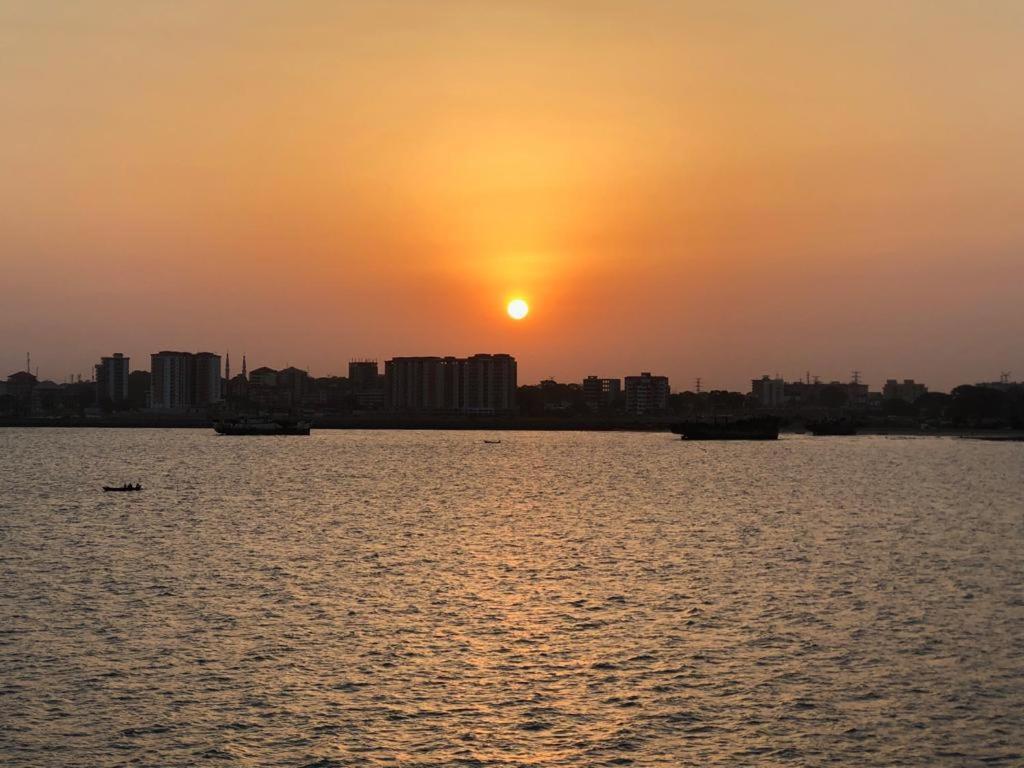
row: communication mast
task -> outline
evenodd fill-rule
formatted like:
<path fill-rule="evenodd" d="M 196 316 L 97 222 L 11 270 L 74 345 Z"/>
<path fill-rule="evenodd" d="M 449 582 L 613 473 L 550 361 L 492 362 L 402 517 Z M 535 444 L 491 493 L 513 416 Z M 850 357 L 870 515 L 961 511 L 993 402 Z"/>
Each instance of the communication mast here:
<path fill-rule="evenodd" d="M 851 375 L 852 383 L 856 384 L 860 384 L 860 370 L 854 370 Z"/>
<path fill-rule="evenodd" d="M 696 377 L 695 382 L 695 390 L 697 394 L 700 394 L 702 390 L 701 389 L 701 385 L 702 381 L 701 377 Z"/>

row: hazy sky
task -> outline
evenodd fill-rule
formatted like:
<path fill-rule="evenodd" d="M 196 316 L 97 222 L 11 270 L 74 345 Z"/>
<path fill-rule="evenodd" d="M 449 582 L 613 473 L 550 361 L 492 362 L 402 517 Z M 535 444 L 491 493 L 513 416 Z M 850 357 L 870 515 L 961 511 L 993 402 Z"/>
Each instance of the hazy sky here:
<path fill-rule="evenodd" d="M 873 386 L 890 377 L 916 377 L 938 388 L 1024 370 L 1024 1 L 810 2 L 497 2 L 60 2 L 0 0 L 0 375 L 20 369 L 29 349 L 44 378 L 89 372 L 99 356 L 121 350 L 142 368 L 159 348 L 231 351 L 234 363 L 307 366 L 315 375 L 343 372 L 352 357 L 509 351 L 520 360 L 520 381 L 655 371 L 683 390 L 699 375 L 708 387 L 744 387 L 761 372 L 846 379 L 856 367 Z M 531 302 L 530 318 L 515 324 L 503 307 L 516 294 Z"/>

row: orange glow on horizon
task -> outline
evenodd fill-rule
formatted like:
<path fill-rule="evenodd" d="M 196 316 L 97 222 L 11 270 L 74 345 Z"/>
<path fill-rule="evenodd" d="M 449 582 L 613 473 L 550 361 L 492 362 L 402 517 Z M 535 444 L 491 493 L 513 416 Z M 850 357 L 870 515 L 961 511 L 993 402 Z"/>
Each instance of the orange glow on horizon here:
<path fill-rule="evenodd" d="M 139 367 L 159 348 L 242 349 L 273 366 L 300 359 L 317 374 L 340 373 L 347 358 L 505 350 L 518 356 L 520 381 L 653 371 L 682 387 L 698 375 L 722 388 L 740 388 L 765 371 L 844 378 L 856 366 L 876 385 L 890 376 L 917 377 L 940 389 L 1011 367 L 1024 326 L 1016 294 L 1024 278 L 1024 141 L 1024 101 L 1018 98 L 1024 12 L 1018 3 L 961 4 L 916 0 L 873 7 L 797 0 L 785 15 L 768 5 L 638 1 L 625 11 L 615 3 L 279 3 L 251 0 L 243 17 L 220 4 L 142 4 L 112 0 L 103 4 L 8 4 L 0 9 L 0 103 L 18 119 L 0 123 L 0 265 L 0 323 L 12 341 L 0 354 L 0 378 L 20 367 L 27 349 L 53 380 L 91 369 L 98 357 L 122 350 Z M 507 308 L 517 297 L 529 305 L 519 321 Z"/>

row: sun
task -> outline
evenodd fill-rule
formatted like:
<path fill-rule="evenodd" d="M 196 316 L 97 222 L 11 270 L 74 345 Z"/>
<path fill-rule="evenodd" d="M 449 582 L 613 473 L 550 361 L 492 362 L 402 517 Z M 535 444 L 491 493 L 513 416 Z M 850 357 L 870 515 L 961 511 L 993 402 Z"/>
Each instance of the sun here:
<path fill-rule="evenodd" d="M 520 298 L 516 298 L 509 302 L 507 306 L 507 312 L 510 317 L 515 320 L 521 320 L 526 317 L 529 312 L 529 307 L 526 301 Z"/>

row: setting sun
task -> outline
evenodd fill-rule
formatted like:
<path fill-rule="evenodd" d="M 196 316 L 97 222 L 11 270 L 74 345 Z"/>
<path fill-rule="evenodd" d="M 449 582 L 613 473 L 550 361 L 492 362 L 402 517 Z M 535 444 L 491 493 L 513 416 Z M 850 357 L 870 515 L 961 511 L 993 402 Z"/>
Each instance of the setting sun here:
<path fill-rule="evenodd" d="M 529 307 L 526 301 L 522 299 L 513 299 L 507 306 L 507 314 L 513 319 L 520 320 L 526 317 L 529 312 Z"/>

